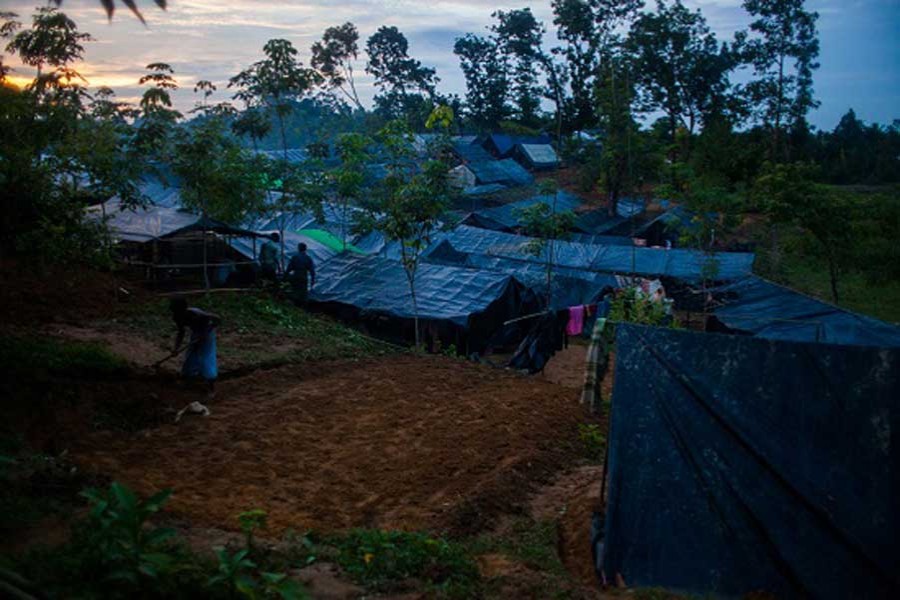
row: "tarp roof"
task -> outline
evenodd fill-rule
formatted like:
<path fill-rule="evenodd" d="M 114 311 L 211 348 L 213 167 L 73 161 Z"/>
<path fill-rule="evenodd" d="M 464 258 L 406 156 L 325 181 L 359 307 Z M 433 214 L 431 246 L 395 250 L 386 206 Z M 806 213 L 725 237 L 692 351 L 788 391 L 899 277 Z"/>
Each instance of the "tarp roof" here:
<path fill-rule="evenodd" d="M 555 199 L 552 195 L 541 195 L 495 207 L 482 209 L 467 216 L 461 223 L 501 231 L 513 231 L 522 225 L 517 211 L 542 203 L 552 207 L 555 203 L 557 212 L 573 211 L 580 207 L 583 202 L 577 196 L 561 190 Z"/>
<path fill-rule="evenodd" d="M 513 159 L 506 159 L 502 160 L 493 160 L 475 161 L 467 163 L 466 167 L 475 175 L 477 184 L 481 185 L 497 183 L 509 185 L 528 185 L 534 182 L 533 176 Z"/>
<path fill-rule="evenodd" d="M 898 450 L 892 438 L 900 416 L 900 351 L 765 340 L 621 324 L 617 326 L 615 383 L 613 392 L 609 444 L 609 491 L 606 514 L 603 569 L 611 581 L 619 574 L 630 587 L 660 587 L 711 597 L 743 597 L 751 592 L 764 592 L 778 598 L 900 598 L 900 519 L 897 512 Z"/>
<path fill-rule="evenodd" d="M 518 144 L 550 144 L 552 140 L 549 135 L 543 134 L 536 136 L 517 136 L 499 133 L 495 133 L 487 136 L 483 141 L 483 145 L 496 151 L 500 157 L 506 157 L 514 148 Z"/>
<path fill-rule="evenodd" d="M 599 208 L 578 214 L 576 221 L 576 228 L 585 233 L 594 235 L 598 234 L 602 234 L 613 229 L 626 222 L 626 218 L 620 216 L 610 217 L 606 208 Z"/>
<path fill-rule="evenodd" d="M 714 311 L 715 317 L 730 329 L 746 332 L 761 338 L 851 345 L 900 347 L 900 328 L 873 318 L 845 310 L 754 276 L 716 289 L 716 295 L 726 304 Z"/>
<path fill-rule="evenodd" d="M 507 186 L 502 184 L 487 184 L 485 185 L 478 185 L 467 188 L 462 191 L 463 195 L 472 196 L 485 195 L 495 193 L 507 189 Z"/>
<path fill-rule="evenodd" d="M 624 218 L 632 217 L 640 214 L 644 212 L 646 202 L 642 199 L 624 198 L 620 198 L 617 203 L 616 208 L 618 215 Z"/>
<path fill-rule="evenodd" d="M 517 145 L 521 156 L 530 167 L 539 169 L 544 168 L 552 168 L 558 166 L 559 160 L 555 150 L 549 143 L 543 144 L 533 144 L 523 143 Z"/>
<path fill-rule="evenodd" d="M 340 253 L 328 245 L 309 236 L 294 231 L 286 230 L 284 236 L 284 249 L 286 261 L 297 253 L 297 247 L 300 242 L 307 244 L 307 253 L 317 266 L 321 263 L 330 259 Z M 230 241 L 233 248 L 245 256 L 255 259 L 253 241 L 245 238 L 236 238 Z M 255 249 L 257 254 L 265 240 L 257 240 Z M 275 231 L 260 232 L 260 235 L 275 233 Z M 280 247 L 280 243 L 275 244 Z"/>
<path fill-rule="evenodd" d="M 494 159 L 486 150 L 479 145 L 471 142 L 455 141 L 452 144 L 454 153 L 465 162 L 472 162 L 493 161 Z"/>
<path fill-rule="evenodd" d="M 304 149 L 294 148 L 292 149 L 287 149 L 287 161 L 291 164 L 296 164 L 306 162 L 309 157 L 308 152 Z M 264 156 L 270 160 L 275 161 L 283 161 L 285 154 L 283 150 L 258 150 L 254 153 Z"/>
<path fill-rule="evenodd" d="M 130 210 L 121 210 L 121 204 L 116 198 L 105 202 L 106 219 L 111 234 L 119 240 L 142 243 L 191 231 L 206 230 L 228 235 L 255 237 L 256 232 L 231 226 L 219 221 L 201 217 L 181 209 L 158 206 L 152 206 Z M 96 218 L 102 217 L 99 207 L 92 210 L 91 214 Z"/>
<path fill-rule="evenodd" d="M 546 265 L 534 262 L 527 262 L 488 255 L 463 253 L 456 250 L 448 240 L 443 240 L 430 250 L 426 259 L 429 262 L 489 270 L 503 273 L 514 277 L 537 293 L 541 299 L 546 298 Z M 601 293 L 606 287 L 617 288 L 617 281 L 614 275 L 560 267 L 553 270 L 551 302 L 552 308 L 563 308 L 595 302 Z"/>
<path fill-rule="evenodd" d="M 365 312 L 384 314 L 404 319 L 412 319 L 415 315 L 404 268 L 399 262 L 374 256 L 360 257 L 344 253 L 325 262 L 317 269 L 317 282 L 310 295 L 313 301 L 323 303 L 338 303 L 352 306 Z M 416 275 L 416 288 L 417 302 L 421 319 L 449 321 L 460 327 L 468 327 L 472 315 L 487 310 L 489 306 L 512 292 L 519 293 L 523 286 L 513 278 L 499 273 L 433 264 L 419 263 Z"/>
<path fill-rule="evenodd" d="M 727 281 L 743 278 L 751 273 L 754 257 L 753 253 L 717 253 L 710 257 L 699 251 L 680 249 L 660 249 L 636 247 L 591 245 L 556 240 L 554 244 L 555 264 L 565 267 L 610 273 L 642 275 L 648 277 L 666 276 L 689 281 L 704 279 L 704 267 L 708 261 L 715 260 L 717 271 L 712 279 Z M 447 235 L 453 247 L 459 251 L 471 254 L 482 254 L 532 262 L 545 263 L 544 257 L 532 257 L 526 249 L 533 238 L 461 225 Z"/>

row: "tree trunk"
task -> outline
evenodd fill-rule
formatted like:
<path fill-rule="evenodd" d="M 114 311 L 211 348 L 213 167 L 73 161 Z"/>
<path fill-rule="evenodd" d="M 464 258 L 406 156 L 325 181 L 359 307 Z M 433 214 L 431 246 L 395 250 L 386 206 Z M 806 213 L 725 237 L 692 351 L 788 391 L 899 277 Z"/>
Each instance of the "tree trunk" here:
<path fill-rule="evenodd" d="M 208 293 L 210 290 L 210 284 L 208 268 L 207 236 L 207 231 L 204 225 L 203 232 L 203 269 L 205 289 Z M 204 219 L 205 221 L 205 214 Z"/>
<path fill-rule="evenodd" d="M 838 271 L 835 259 L 834 258 L 832 252 L 828 253 L 829 272 L 830 284 L 833 301 L 837 306 L 840 302 L 838 286 Z"/>
<path fill-rule="evenodd" d="M 413 306 L 414 318 L 414 331 L 415 347 L 418 351 L 420 347 L 420 335 L 419 314 L 415 289 L 415 273 L 407 268 L 406 272 L 411 294 L 411 298 Z"/>

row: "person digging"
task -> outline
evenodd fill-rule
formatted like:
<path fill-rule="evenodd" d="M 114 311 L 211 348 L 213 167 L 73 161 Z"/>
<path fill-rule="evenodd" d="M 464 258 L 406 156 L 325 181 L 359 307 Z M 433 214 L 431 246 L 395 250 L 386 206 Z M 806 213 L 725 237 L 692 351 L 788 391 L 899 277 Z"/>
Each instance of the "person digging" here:
<path fill-rule="evenodd" d="M 189 307 L 185 299 L 180 297 L 172 299 L 170 306 L 174 322 L 178 330 L 173 353 L 181 351 L 186 331 L 190 330 L 191 334 L 184 363 L 182 369 L 182 376 L 189 380 L 203 379 L 207 386 L 207 398 L 213 398 L 215 394 L 215 382 L 218 375 L 216 349 L 216 329 L 221 322 L 220 317 L 195 307 Z M 193 402 L 175 416 L 177 423 L 186 411 L 208 415 L 209 410 L 199 402 Z"/>

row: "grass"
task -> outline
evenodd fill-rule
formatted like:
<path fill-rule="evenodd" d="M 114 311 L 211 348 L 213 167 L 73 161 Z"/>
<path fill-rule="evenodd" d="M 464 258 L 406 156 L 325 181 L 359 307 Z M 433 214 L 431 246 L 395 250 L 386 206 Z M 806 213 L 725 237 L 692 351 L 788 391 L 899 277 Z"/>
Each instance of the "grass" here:
<path fill-rule="evenodd" d="M 324 317 L 312 314 L 260 292 L 211 294 L 189 299 L 190 304 L 219 315 L 222 319 L 221 332 L 236 344 L 222 339 L 217 347 L 221 358 L 254 366 L 275 366 L 310 360 L 328 360 L 388 354 L 396 351 L 393 347 L 363 335 L 356 330 Z M 159 300 L 137 308 L 126 320 L 126 324 L 139 334 L 167 346 L 171 345 L 175 330 L 166 300 Z"/>
<path fill-rule="evenodd" d="M 50 374 L 83 378 L 108 376 L 127 371 L 127 363 L 100 344 L 89 342 L 67 341 L 44 337 L 0 336 L 0 359 L 9 373 L 14 376 L 27 376 L 38 377 Z"/>

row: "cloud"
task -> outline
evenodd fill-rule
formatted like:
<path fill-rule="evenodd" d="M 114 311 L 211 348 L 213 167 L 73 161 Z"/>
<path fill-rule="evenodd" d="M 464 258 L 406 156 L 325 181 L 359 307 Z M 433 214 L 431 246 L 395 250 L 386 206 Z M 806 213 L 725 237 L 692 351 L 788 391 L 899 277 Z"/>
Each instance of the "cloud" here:
<path fill-rule="evenodd" d="M 463 94 L 464 82 L 452 49 L 455 38 L 467 32 L 484 33 L 494 11 L 529 7 L 549 30 L 545 43 L 556 44 L 549 0 L 522 0 L 491 2 L 480 0 L 206 0 L 169 0 L 169 10 L 160 11 L 148 0 L 139 1 L 148 25 L 144 26 L 126 10 L 119 9 L 109 23 L 97 0 L 65 0 L 63 8 L 84 30 L 93 34 L 98 41 L 87 45 L 85 64 L 80 68 L 93 86 L 110 85 L 122 96 L 138 96 L 141 92 L 136 82 L 149 62 L 170 62 L 182 88 L 174 97 L 181 109 L 189 109 L 196 99 L 190 90 L 198 79 L 210 79 L 220 87 L 214 99 L 226 99 L 230 92 L 225 88 L 228 78 L 261 57 L 264 42 L 275 37 L 287 38 L 299 48 L 302 60 L 309 62 L 309 47 L 327 27 L 350 21 L 358 26 L 363 41 L 382 25 L 395 25 L 409 37 L 411 55 L 438 70 L 441 92 Z M 870 114 L 868 118 L 889 121 L 897 115 L 891 111 L 900 86 L 900 51 L 894 39 L 900 27 L 900 14 L 894 0 L 809 0 L 808 7 L 821 13 L 822 68 L 816 75 L 816 87 L 823 105 L 812 120 L 833 127 L 834 115 L 849 103 Z M 742 0 L 683 0 L 691 9 L 699 7 L 722 42 L 751 22 L 742 8 Z M 4 10 L 16 11 L 27 21 L 37 0 L 1 0 Z M 375 92 L 370 78 L 363 72 L 363 60 L 357 66 L 361 94 L 367 103 Z M 16 76 L 27 77 L 30 71 L 21 67 Z"/>

